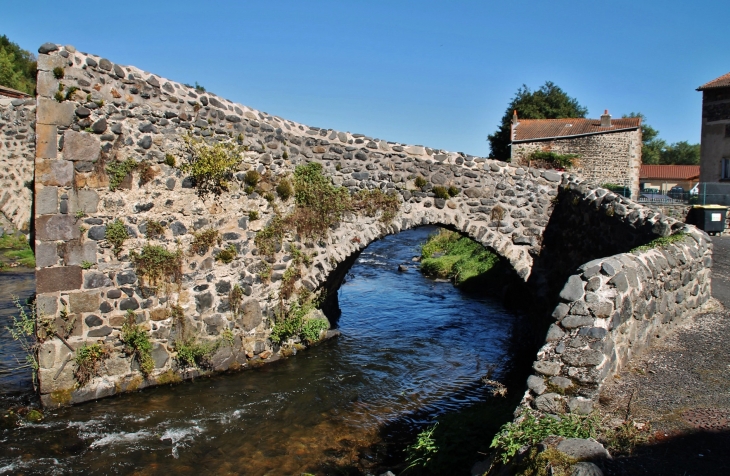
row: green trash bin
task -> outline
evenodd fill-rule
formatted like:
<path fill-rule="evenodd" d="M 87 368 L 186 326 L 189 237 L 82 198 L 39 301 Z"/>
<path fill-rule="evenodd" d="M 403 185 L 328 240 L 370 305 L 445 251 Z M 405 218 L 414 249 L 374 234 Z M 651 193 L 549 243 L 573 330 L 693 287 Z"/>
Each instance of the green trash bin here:
<path fill-rule="evenodd" d="M 727 212 L 727 207 L 719 205 L 693 205 L 694 225 L 710 234 L 722 233 L 725 229 L 725 225 Z"/>

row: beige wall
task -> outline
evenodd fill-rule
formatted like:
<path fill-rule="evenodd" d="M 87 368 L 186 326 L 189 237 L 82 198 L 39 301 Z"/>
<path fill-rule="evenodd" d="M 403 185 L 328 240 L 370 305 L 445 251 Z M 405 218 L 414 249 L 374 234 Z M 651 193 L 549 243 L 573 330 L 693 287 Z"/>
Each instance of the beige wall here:
<path fill-rule="evenodd" d="M 576 154 L 580 157 L 578 163 L 570 170 L 581 175 L 586 179 L 599 185 L 608 183 L 627 186 L 631 189 L 633 199 L 638 195 L 639 185 L 639 172 L 641 164 L 641 131 L 637 129 L 631 131 L 617 132 L 554 140 L 517 143 L 512 145 L 512 162 L 521 165 L 528 165 L 528 159 L 531 153 L 538 150 L 551 151 L 562 154 Z"/>
<path fill-rule="evenodd" d="M 723 158 L 730 159 L 730 137 L 726 137 L 726 130 L 730 128 L 730 88 L 723 88 L 719 90 L 703 91 L 702 129 L 701 142 L 701 165 L 700 182 L 717 182 L 721 180 Z"/>

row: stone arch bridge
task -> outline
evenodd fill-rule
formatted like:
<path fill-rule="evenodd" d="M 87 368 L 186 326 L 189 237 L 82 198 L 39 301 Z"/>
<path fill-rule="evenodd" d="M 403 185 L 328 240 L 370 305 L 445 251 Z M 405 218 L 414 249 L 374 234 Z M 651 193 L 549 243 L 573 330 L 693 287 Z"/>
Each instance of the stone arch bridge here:
<path fill-rule="evenodd" d="M 53 43 L 40 47 L 35 133 L 35 240 L 38 309 L 64 338 L 47 337 L 39 352 L 40 395 L 46 405 L 69 404 L 210 372 L 182 366 L 175 358 L 175 340 L 181 338 L 171 308 L 178 306 L 195 338 L 212 341 L 233 335 L 211 358 L 212 371 L 239 368 L 278 358 L 278 348 L 269 339 L 286 272 L 297 265 L 292 246 L 300 246 L 313 262 L 301 268 L 296 287 L 315 290 L 323 286 L 339 264 L 383 236 L 425 224 L 447 225 L 492 249 L 509 262 L 518 276 L 547 301 L 558 305 L 549 337 L 553 343 L 574 338 L 586 328 L 581 348 L 601 353 L 585 366 L 578 361 L 563 362 L 546 348 L 538 355 L 535 380 L 564 375 L 585 386 L 588 400 L 601 381 L 597 376 L 631 354 L 631 346 L 620 338 L 630 326 L 638 340 L 666 323 L 626 318 L 625 297 L 636 290 L 644 301 L 660 301 L 686 287 L 686 312 L 704 303 L 709 288 L 707 239 L 702 233 L 566 173 L 516 167 L 503 162 L 416 145 L 407 145 L 356 134 L 306 126 L 267 114 L 141 70 Z M 317 243 L 304 243 L 289 229 L 273 257 L 263 258 L 254 239 L 278 214 L 292 209 L 292 200 L 284 201 L 273 194 L 275 185 L 291 175 L 297 165 L 318 161 L 333 184 L 355 192 L 377 189 L 397 197 L 400 206 L 392 221 L 350 212 Z M 236 144 L 246 149 L 234 178 L 219 199 L 202 199 L 179 165 L 190 157 L 183 137 Z M 606 265 L 591 276 L 575 274 L 582 264 L 615 256 L 653 239 L 682 231 L 691 236 L 684 259 L 643 277 L 661 292 L 633 278 L 636 272 L 614 283 L 622 268 L 643 267 L 629 258 Z M 182 276 L 164 292 L 151 290 L 131 258 L 148 244 L 182 252 Z M 104 374 L 79 387 L 73 377 L 72 350 L 99 340 L 112 348 Z M 120 331 L 130 312 L 151 340 L 154 368 L 145 375 L 123 348 Z M 208 229 L 218 230 L 220 241 L 195 253 L 187 252 L 196 236 Z M 109 239 L 110 225 L 119 219 L 128 233 L 117 255 Z M 698 278 L 697 290 L 682 277 L 671 275 L 684 267 Z M 264 178 L 253 191 L 246 182 L 246 173 L 255 170 Z M 434 187 L 455 187 L 459 191 L 450 198 L 436 198 Z M 589 368 L 594 373 L 582 380 L 569 372 Z M 528 404 L 543 395 L 538 386 L 527 395 Z M 221 251 L 236 249 L 232 260 L 220 260 Z M 579 325 L 560 325 L 572 316 Z M 138 168 L 119 169 L 125 162 Z M 162 230 L 150 234 L 153 224 Z"/>

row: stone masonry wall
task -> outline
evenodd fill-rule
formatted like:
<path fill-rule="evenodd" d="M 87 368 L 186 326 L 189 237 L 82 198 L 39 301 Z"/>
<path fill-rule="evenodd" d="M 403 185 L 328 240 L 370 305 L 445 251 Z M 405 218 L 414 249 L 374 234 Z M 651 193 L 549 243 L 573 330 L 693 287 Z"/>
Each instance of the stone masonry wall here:
<path fill-rule="evenodd" d="M 363 135 L 309 127 L 266 114 L 140 70 L 50 43 L 39 48 L 35 181 L 35 201 L 37 304 L 41 319 L 52 319 L 61 338 L 47 338 L 39 351 L 41 399 L 47 406 L 74 403 L 216 371 L 245 368 L 280 358 L 283 350 L 269 339 L 285 273 L 295 265 L 295 246 L 311 258 L 296 286 L 317 291 L 340 263 L 381 237 L 424 224 L 445 224 L 503 255 L 523 280 L 558 294 L 567 278 L 545 346 L 540 351 L 525 402 L 543 410 L 566 409 L 586 411 L 603 377 L 665 326 L 699 307 L 709 294 L 710 246 L 702 232 L 610 192 L 589 185 L 576 175 L 516 166 L 462 154 L 370 138 Z M 392 221 L 350 213 L 321 240 L 309 243 L 290 230 L 272 258 L 262 257 L 253 240 L 275 216 L 292 210 L 294 201 L 271 200 L 245 189 L 245 172 L 255 169 L 267 178 L 260 192 L 270 192 L 274 183 L 292 175 L 295 166 L 317 161 L 334 184 L 352 191 L 379 189 L 398 198 L 400 208 Z M 182 138 L 186 135 L 210 141 L 232 142 L 246 148 L 230 188 L 217 198 L 201 199 L 189 178 L 169 162 L 170 155 L 178 165 L 191 158 Z M 183 252 L 182 276 L 172 286 L 156 289 L 143 283 L 130 257 L 148 243 Z M 211 356 L 209 370 L 183 366 L 176 357 L 175 341 L 185 335 L 173 325 L 172 305 L 182 307 L 186 329 L 202 342 L 220 342 L 226 333 L 232 337 Z M 120 329 L 129 311 L 151 340 L 154 369 L 146 378 L 120 341 Z M 80 387 L 74 377 L 73 350 L 100 341 L 112 349 L 100 375 Z M 150 164 L 153 177 L 143 184 L 137 171 L 127 175 L 116 190 L 110 190 L 106 166 L 129 159 Z M 189 252 L 194 233 L 211 228 L 218 231 L 223 241 L 206 252 Z M 689 237 L 665 250 L 629 253 L 632 248 L 683 230 Z M 106 238 L 107 225 L 120 219 L 130 235 L 117 258 Z M 437 199 L 431 189 L 434 185 L 455 186 L 461 193 L 449 199 Z M 244 291 L 241 312 L 232 312 L 229 293 L 236 284 Z M 152 220 L 164 225 L 163 235 L 148 239 L 144 235 Z M 236 257 L 226 265 L 215 258 L 228 246 L 236 247 Z M 418 189 L 413 180 L 420 176 L 429 183 Z M 53 68 L 63 68 L 65 77 L 56 80 Z M 264 267 L 271 269 L 270 280 L 261 274 Z M 561 384 L 574 398 L 560 395 Z M 250 212 L 257 212 L 260 218 L 250 221 Z"/>
<path fill-rule="evenodd" d="M 528 389 L 522 404 L 546 413 L 557 414 L 568 412 L 587 414 L 591 412 L 604 378 L 624 365 L 631 357 L 701 306 L 710 298 L 710 269 L 712 262 L 712 245 L 707 235 L 694 227 L 663 216 L 620 197 L 611 197 L 603 190 L 572 183 L 567 185 L 568 199 L 581 209 L 592 208 L 601 214 L 613 209 L 611 216 L 618 224 L 625 223 L 638 230 L 650 228 L 659 236 L 681 233 L 685 234 L 684 239 L 664 246 L 636 250 L 599 258 L 583 264 L 570 276 L 559 294 L 560 301 L 551 315 L 555 320 L 548 331 L 545 344 L 539 351 L 533 366 L 535 374 L 528 378 Z"/>
<path fill-rule="evenodd" d="M 639 183 L 639 174 L 641 163 L 641 130 L 637 129 L 632 131 L 605 133 L 565 139 L 519 143 L 512 143 L 512 162 L 521 165 L 527 165 L 530 154 L 536 151 L 551 151 L 562 154 L 575 154 L 579 156 L 578 163 L 570 170 L 592 183 L 599 185 L 610 183 L 630 187 L 633 199 L 638 197 Z"/>
<path fill-rule="evenodd" d="M 18 230 L 28 235 L 30 229 L 32 206 L 32 185 L 34 172 L 35 142 L 35 99 L 20 99 L 0 98 L 0 228 L 4 233 L 11 234 Z"/>
<path fill-rule="evenodd" d="M 335 266 L 380 237 L 423 224 L 442 224 L 458 230 L 507 258 L 519 276 L 528 281 L 562 178 L 560 173 L 519 167 L 462 154 L 370 138 L 363 135 L 309 127 L 266 114 L 140 70 L 52 43 L 39 48 L 36 178 L 36 217 L 37 305 L 41 315 L 55 319 L 56 328 L 69 333 L 65 341 L 50 337 L 41 347 L 39 377 L 42 400 L 47 406 L 73 403 L 198 375 L 204 371 L 180 365 L 173 342 L 179 338 L 170 311 L 173 304 L 183 308 L 186 325 L 202 341 L 219 341 L 228 330 L 235 338 L 211 356 L 212 371 L 243 368 L 279 358 L 281 349 L 269 340 L 284 273 L 293 265 L 293 244 L 312 258 L 297 285 L 312 290 L 321 287 Z M 399 198 L 400 209 L 392 221 L 384 224 L 376 217 L 348 215 L 318 243 L 306 243 L 292 231 L 272 259 L 263 259 L 253 242 L 257 233 L 279 213 L 285 214 L 294 203 L 276 198 L 271 204 L 256 192 L 245 193 L 244 172 L 255 169 L 274 183 L 292 174 L 296 165 L 317 161 L 334 183 L 354 191 L 378 188 Z M 180 164 L 190 157 L 182 139 L 186 134 L 211 141 L 233 142 L 247 148 L 233 182 L 219 199 L 200 199 L 188 176 L 164 162 L 169 154 Z M 184 252 L 183 275 L 177 286 L 157 291 L 142 283 L 129 256 L 149 243 Z M 120 342 L 120 329 L 129 310 L 152 340 L 155 369 L 146 379 Z M 80 388 L 74 378 L 71 349 L 100 341 L 111 347 L 111 357 L 105 362 L 103 374 Z M 150 162 L 154 178 L 143 185 L 137 172 L 128 175 L 117 190 L 111 192 L 105 166 L 128 159 Z M 223 242 L 204 253 L 192 254 L 188 251 L 195 232 L 210 228 L 220 231 Z M 107 224 L 120 218 L 130 235 L 117 259 L 105 237 Z M 240 313 L 231 312 L 229 292 L 238 284 L 245 294 Z M 461 192 L 449 200 L 434 198 L 433 185 L 456 186 Z M 149 240 L 145 236 L 148 222 L 155 220 L 165 227 L 163 235 Z M 236 247 L 237 257 L 227 265 L 215 257 L 229 245 Z M 430 182 L 420 190 L 413 184 L 418 175 Z M 57 80 L 52 69 L 64 68 L 64 78 Z M 270 282 L 261 275 L 264 265 L 271 269 Z M 251 211 L 259 213 L 259 220 L 249 221 Z"/>

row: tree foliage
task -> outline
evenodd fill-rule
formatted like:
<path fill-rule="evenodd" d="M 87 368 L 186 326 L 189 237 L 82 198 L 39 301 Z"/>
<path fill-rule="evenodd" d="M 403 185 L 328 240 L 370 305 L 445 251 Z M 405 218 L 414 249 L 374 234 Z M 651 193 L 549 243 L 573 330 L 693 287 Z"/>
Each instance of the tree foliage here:
<path fill-rule="evenodd" d="M 33 54 L 19 47 L 16 43 L 12 42 L 3 34 L 0 38 L 0 85 L 4 86 L 31 94 L 34 94 L 36 83 L 36 59 Z"/>
<path fill-rule="evenodd" d="M 664 140 L 659 137 L 659 131 L 647 124 L 645 116 L 641 113 L 631 113 L 622 117 L 627 118 L 631 118 L 638 117 L 642 119 L 642 163 L 653 165 L 698 165 L 700 162 L 700 144 L 691 144 L 687 141 L 680 141 L 675 143 L 669 144 Z"/>
<path fill-rule="evenodd" d="M 510 136 L 513 113 L 516 109 L 519 119 L 548 119 L 571 118 L 584 118 L 588 109 L 580 105 L 576 99 L 571 97 L 551 81 L 547 82 L 537 90 L 533 91 L 527 86 L 523 84 L 517 91 L 508 106 L 496 132 L 488 136 L 491 150 L 490 157 L 502 160 L 508 160 L 510 156 Z"/>

